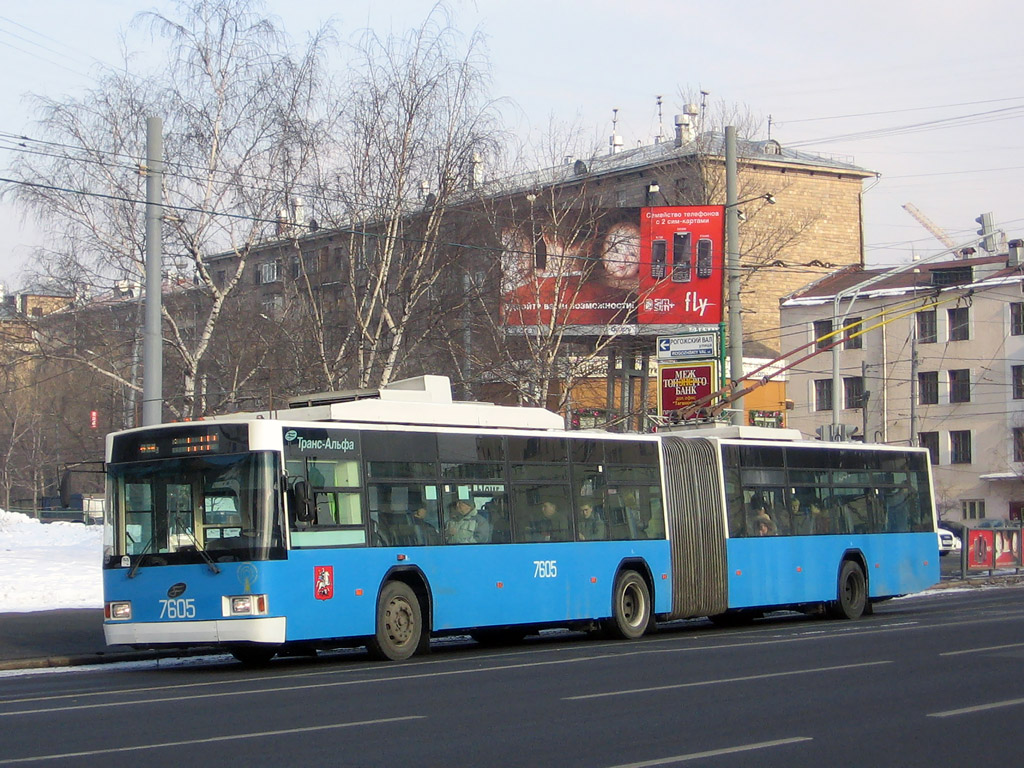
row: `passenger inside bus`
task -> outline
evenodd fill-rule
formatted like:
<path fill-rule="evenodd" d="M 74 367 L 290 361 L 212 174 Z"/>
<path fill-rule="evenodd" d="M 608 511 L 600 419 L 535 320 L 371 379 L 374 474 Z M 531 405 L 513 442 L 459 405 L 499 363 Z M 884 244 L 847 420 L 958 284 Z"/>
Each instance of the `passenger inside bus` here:
<path fill-rule="evenodd" d="M 491 543 L 507 543 L 511 541 L 511 529 L 508 506 L 505 496 L 501 494 L 493 497 L 483 505 L 480 511 L 486 518 L 491 527 Z"/>
<path fill-rule="evenodd" d="M 767 510 L 767 506 L 764 497 L 759 493 L 755 493 L 751 498 L 749 504 L 751 515 L 751 524 L 749 528 L 755 536 L 765 536 L 776 535 L 777 531 L 775 524 L 772 519 Z"/>
<path fill-rule="evenodd" d="M 548 500 L 541 503 L 539 513 L 530 525 L 531 534 L 530 541 L 568 541 L 571 537 L 570 524 L 568 518 L 557 506 L 553 501 Z"/>
<path fill-rule="evenodd" d="M 477 511 L 472 501 L 465 499 L 459 499 L 449 504 L 449 515 L 445 530 L 445 540 L 449 543 L 461 544 L 486 543 L 490 542 L 490 525 Z"/>
<path fill-rule="evenodd" d="M 604 521 L 595 510 L 591 501 L 581 501 L 577 506 L 578 513 L 576 529 L 579 540 L 603 540 L 607 538 L 607 528 Z"/>
<path fill-rule="evenodd" d="M 437 545 L 441 543 L 441 537 L 439 532 L 431 521 L 431 515 L 425 506 L 419 506 L 413 513 L 413 523 L 415 530 L 416 543 L 424 545 Z M 436 515 L 432 516 L 436 519 Z"/>

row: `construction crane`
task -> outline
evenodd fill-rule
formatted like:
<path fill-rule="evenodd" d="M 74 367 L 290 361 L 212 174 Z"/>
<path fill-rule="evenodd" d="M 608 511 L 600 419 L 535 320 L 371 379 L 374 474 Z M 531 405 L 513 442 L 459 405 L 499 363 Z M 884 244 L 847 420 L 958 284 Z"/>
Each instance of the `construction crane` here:
<path fill-rule="evenodd" d="M 905 210 L 919 222 L 922 226 L 948 249 L 954 249 L 958 246 L 948 235 L 946 232 L 933 222 L 914 205 L 910 202 L 902 206 Z"/>

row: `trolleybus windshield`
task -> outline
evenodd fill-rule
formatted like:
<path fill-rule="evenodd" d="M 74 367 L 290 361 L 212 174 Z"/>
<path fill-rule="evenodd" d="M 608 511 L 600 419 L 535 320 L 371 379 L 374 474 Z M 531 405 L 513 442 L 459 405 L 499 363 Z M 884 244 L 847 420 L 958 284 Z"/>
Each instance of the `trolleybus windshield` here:
<path fill-rule="evenodd" d="M 280 559 L 285 556 L 281 532 L 280 473 L 278 456 L 271 453 L 255 453 L 195 456 L 108 465 L 109 513 L 114 534 L 107 546 L 104 561 L 106 567 L 123 567 L 126 559 L 134 566 L 146 567 L 172 564 Z"/>

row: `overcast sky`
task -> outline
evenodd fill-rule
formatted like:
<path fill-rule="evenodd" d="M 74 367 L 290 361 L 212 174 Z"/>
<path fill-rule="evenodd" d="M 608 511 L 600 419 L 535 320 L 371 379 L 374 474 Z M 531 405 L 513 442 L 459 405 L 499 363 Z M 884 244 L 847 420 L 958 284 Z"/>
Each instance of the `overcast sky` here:
<path fill-rule="evenodd" d="M 543 131 L 551 118 L 581 125 L 605 146 L 616 107 L 626 147 L 650 142 L 659 130 L 655 96 L 664 96 L 664 131 L 672 134 L 672 116 L 682 108 L 681 92 L 709 91 L 709 100 L 741 104 L 762 120 L 760 138 L 767 136 L 768 115 L 772 117 L 772 136 L 784 145 L 848 160 L 881 175 L 865 183 L 865 219 L 869 264 L 891 264 L 942 248 L 901 206 L 911 202 L 959 243 L 974 237 L 976 215 L 989 211 L 1010 237 L 1024 236 L 1024 186 L 1015 181 L 1024 171 L 1024 49 L 1015 38 L 1024 20 L 1024 5 L 1006 0 L 829 3 L 818 0 L 775 0 L 771 3 L 674 0 L 515 0 L 450 0 L 458 28 L 486 35 L 495 95 L 513 102 L 514 129 Z M 171 6 L 123 0 L 37 0 L 33 3 L 5 4 L 0 19 L 0 133 L 34 135 L 23 93 L 73 94 L 88 86 L 95 62 L 116 64 L 119 35 L 137 11 Z M 380 32 L 401 31 L 425 18 L 433 3 L 408 0 L 270 0 L 268 7 L 295 39 L 332 17 L 343 40 L 368 26 Z M 0 280 L 20 288 L 19 271 L 41 234 L 33 226 L 22 226 L 10 206 L 0 203 Z M 7 149 L 0 152 L 0 170 L 11 161 Z"/>

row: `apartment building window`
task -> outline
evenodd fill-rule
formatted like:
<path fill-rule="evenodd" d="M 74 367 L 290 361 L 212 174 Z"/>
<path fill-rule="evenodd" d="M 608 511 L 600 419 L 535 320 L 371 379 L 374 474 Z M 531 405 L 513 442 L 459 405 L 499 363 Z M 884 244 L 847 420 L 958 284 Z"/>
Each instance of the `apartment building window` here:
<path fill-rule="evenodd" d="M 1013 399 L 1024 399 L 1024 365 L 1014 365 L 1011 370 L 1012 374 L 1012 395 Z"/>
<path fill-rule="evenodd" d="M 1013 461 L 1018 462 L 1024 462 L 1024 428 L 1018 427 L 1012 429 L 1013 447 Z"/>
<path fill-rule="evenodd" d="M 818 411 L 832 410 L 832 379 L 821 379 L 814 381 L 815 395 L 815 410 Z"/>
<path fill-rule="evenodd" d="M 1024 335 L 1024 302 L 1010 303 L 1010 334 L 1016 336 Z"/>
<path fill-rule="evenodd" d="M 846 332 L 844 343 L 844 349 L 848 350 L 863 349 L 863 335 L 857 335 L 851 338 L 851 334 L 859 334 L 862 329 L 861 323 L 862 317 L 853 317 L 846 320 L 845 325 L 850 326 Z"/>
<path fill-rule="evenodd" d="M 972 460 L 971 451 L 971 432 L 967 430 L 950 431 L 950 462 L 953 464 L 970 464 Z"/>
<path fill-rule="evenodd" d="M 939 432 L 920 432 L 918 435 L 918 441 L 920 446 L 927 449 L 930 455 L 930 463 L 933 465 L 939 465 Z"/>
<path fill-rule="evenodd" d="M 985 518 L 985 501 L 982 499 L 978 500 L 962 500 L 961 502 L 963 519 L 968 520 L 980 520 Z"/>
<path fill-rule="evenodd" d="M 847 409 L 857 409 L 863 407 L 864 393 L 864 388 L 863 377 L 857 376 L 855 377 L 844 377 L 843 381 L 844 387 L 844 407 Z"/>
<path fill-rule="evenodd" d="M 832 319 L 828 320 L 818 320 L 813 322 L 813 332 L 817 349 L 823 349 L 829 346 L 833 340 L 831 337 L 822 339 L 833 331 Z"/>
<path fill-rule="evenodd" d="M 283 296 L 265 296 L 260 299 L 260 304 L 261 312 L 266 319 L 275 319 L 279 317 L 283 309 Z"/>
<path fill-rule="evenodd" d="M 969 340 L 969 311 L 967 307 L 958 307 L 947 310 L 948 314 L 949 340 L 956 341 Z"/>
<path fill-rule="evenodd" d="M 259 264 L 257 269 L 256 280 L 257 284 L 266 284 L 278 281 L 279 277 L 279 262 L 275 260 Z"/>
<path fill-rule="evenodd" d="M 935 310 L 920 311 L 916 314 L 917 322 L 917 339 L 919 343 L 937 343 L 937 322 Z"/>
<path fill-rule="evenodd" d="M 963 403 L 970 402 L 970 373 L 969 369 L 958 369 L 948 371 L 949 381 L 949 397 L 950 403 Z"/>
<path fill-rule="evenodd" d="M 938 404 L 938 371 L 931 371 L 929 372 L 918 372 L 919 403 L 923 405 L 926 404 Z"/>

